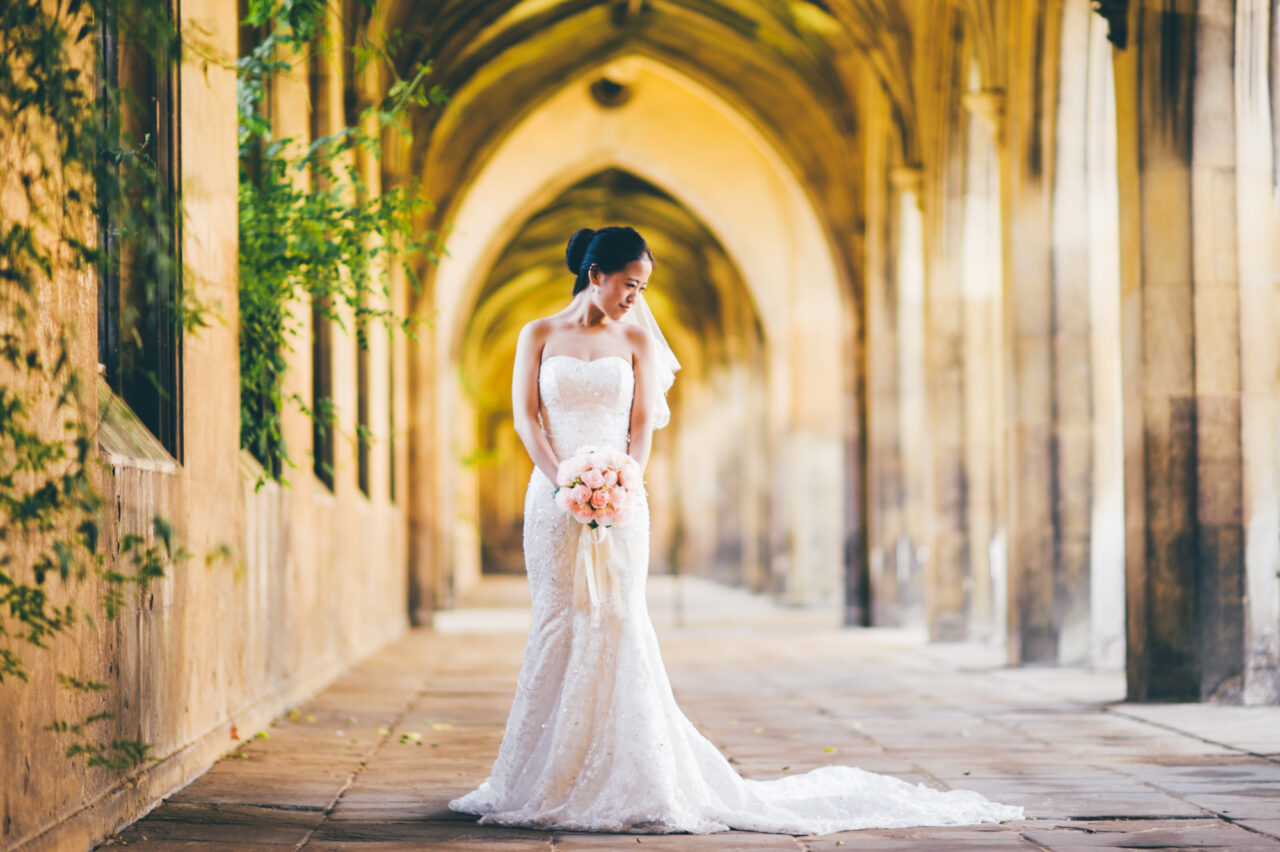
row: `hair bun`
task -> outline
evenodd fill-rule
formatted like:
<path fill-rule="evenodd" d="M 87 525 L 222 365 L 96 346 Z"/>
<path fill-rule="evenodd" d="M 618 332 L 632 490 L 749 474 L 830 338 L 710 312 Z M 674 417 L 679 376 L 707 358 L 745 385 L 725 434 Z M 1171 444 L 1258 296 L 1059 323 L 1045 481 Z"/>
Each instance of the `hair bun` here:
<path fill-rule="evenodd" d="M 577 276 L 580 272 L 582 263 L 590 243 L 596 232 L 590 228 L 581 228 L 573 234 L 569 240 L 566 250 L 566 262 L 569 270 Z"/>

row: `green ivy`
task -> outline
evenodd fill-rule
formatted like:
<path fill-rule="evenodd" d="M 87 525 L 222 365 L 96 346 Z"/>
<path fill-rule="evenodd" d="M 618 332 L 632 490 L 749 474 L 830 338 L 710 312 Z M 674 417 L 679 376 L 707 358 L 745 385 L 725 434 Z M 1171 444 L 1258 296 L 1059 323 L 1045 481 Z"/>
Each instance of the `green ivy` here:
<path fill-rule="evenodd" d="M 76 605 L 78 587 L 92 587 L 108 621 L 122 613 L 128 592 L 146 588 L 167 569 L 190 558 L 164 517 L 153 517 L 147 535 L 124 534 L 109 559 L 100 540 L 104 504 L 96 484 L 103 475 L 92 427 L 97 388 L 76 369 L 77 339 L 64 309 L 49 302 L 102 270 L 106 254 L 98 244 L 96 223 L 109 221 L 133 268 L 142 270 L 131 305 L 108 319 L 127 330 L 142 316 L 172 316 L 179 332 L 193 332 L 207 323 L 208 310 L 190 296 L 161 289 L 155 282 L 183 272 L 172 268 L 171 222 L 182 214 L 159 203 L 156 139 L 130 138 L 119 120 L 122 108 L 137 107 L 126 90 L 96 90 L 105 69 L 95 39 L 103 20 L 112 20 L 120 41 L 144 46 L 157 74 L 170 73 L 182 47 L 169 0 L 4 0 L 0 5 L 0 216 L 0 683 L 29 680 L 27 655 L 82 621 L 93 624 L 93 613 Z M 335 321 L 342 305 L 355 316 L 361 346 L 367 324 L 375 320 L 412 332 L 408 319 L 368 306 L 387 296 L 385 268 L 396 257 L 408 270 L 422 256 L 439 261 L 440 235 L 413 233 L 414 219 L 430 207 L 413 184 L 373 196 L 347 164 L 356 151 L 379 154 L 379 134 L 386 128 L 408 134 L 408 110 L 446 102 L 439 89 L 425 90 L 426 65 L 401 79 L 389 59 L 394 43 L 354 45 L 360 62 L 386 61 L 393 80 L 386 97 L 366 111 L 359 124 L 304 147 L 273 137 L 261 106 L 267 82 L 282 70 L 281 47 L 304 48 L 323 35 L 324 0 L 253 1 L 247 23 L 269 32 L 250 56 L 239 58 L 240 142 L 242 445 L 275 466 L 288 460 L 279 427 L 284 354 L 297 327 L 287 303 L 300 294 L 320 301 Z M 124 771 L 150 759 L 148 744 L 134 740 L 95 741 L 90 728 L 112 717 L 102 710 L 76 721 L 54 720 L 46 729 L 72 738 L 65 753 L 98 767 Z M 100 682 L 61 671 L 59 686 L 86 696 L 109 688 Z M 316 177 L 310 191 L 298 191 L 293 181 L 301 169 Z M 206 556 L 208 562 L 231 556 L 225 544 Z M 331 412 L 331 401 L 320 400 L 315 408 Z"/>
<path fill-rule="evenodd" d="M 353 52 L 357 76 L 371 62 L 381 63 L 391 81 L 383 98 L 365 107 L 356 122 L 327 136 L 309 141 L 274 137 L 264 104 L 271 80 L 290 68 L 282 56 L 308 58 L 312 50 L 325 50 L 327 6 L 320 0 L 251 0 L 244 25 L 266 33 L 251 52 L 238 60 L 239 152 L 239 288 L 241 407 L 241 445 L 264 465 L 263 479 L 281 479 L 284 468 L 294 465 L 283 437 L 282 418 L 286 404 L 323 424 L 335 420 L 332 400 L 319 399 L 311 406 L 299 395 L 284 396 L 283 383 L 289 353 L 303 326 L 291 311 L 296 304 L 314 306 L 320 319 L 344 326 L 343 314 L 353 317 L 358 346 L 367 347 L 367 329 L 374 321 L 413 337 L 413 320 L 389 306 L 391 269 L 398 262 L 415 288 L 420 287 L 413 269 L 422 257 L 437 263 L 443 250 L 443 235 L 434 231 L 416 232 L 417 222 L 433 205 L 421 196 L 418 180 L 374 194 L 363 181 L 356 163 L 360 156 L 380 158 L 383 132 L 393 131 L 411 140 L 411 111 L 443 104 L 449 99 L 439 87 L 426 87 L 431 65 L 419 64 L 408 77 L 399 75 L 394 57 L 404 44 L 397 33 L 377 44 L 366 38 L 341 48 Z M 363 432 L 355 440 L 368 441 Z"/>
<path fill-rule="evenodd" d="M 120 36 L 147 47 L 159 73 L 168 73 L 179 54 L 179 41 L 167 0 L 94 0 L 53 3 L 46 0 L 6 0 L 0 4 L 0 187 L 5 201 L 0 207 L 0 683 L 28 680 L 27 652 L 42 647 L 83 619 L 92 624 L 92 611 L 77 607 L 77 585 L 92 584 L 109 621 L 122 611 L 127 590 L 144 588 L 188 555 L 174 544 L 170 523 L 156 516 L 149 536 L 125 535 L 117 544 L 117 556 L 107 559 L 99 541 L 103 499 L 95 484 L 102 475 L 90 413 L 97 407 L 96 390 L 76 369 L 76 337 L 63 309 L 50 301 L 60 294 L 77 292 L 105 261 L 96 234 L 97 222 L 110 221 L 133 266 L 164 276 L 172 257 L 170 211 L 156 203 L 159 176 L 153 159 L 154 139 L 130 139 L 117 120 L 122 107 L 131 106 L 127 92 L 96 90 L 104 70 L 95 37 L 103 20 L 112 19 Z M 57 721 L 46 728 L 72 737 L 67 756 L 85 756 L 89 765 L 125 770 L 147 759 L 145 743 L 117 739 L 104 746 L 88 739 L 89 727 L 111 717 L 98 711 L 74 723 Z M 163 306 L 152 275 L 139 275 L 138 311 L 164 309 L 188 332 L 205 324 L 206 311 L 190 299 Z M 67 673 L 57 674 L 60 686 L 81 694 L 102 692 L 107 685 Z M 128 323 L 135 318 L 115 315 L 110 321 Z"/>

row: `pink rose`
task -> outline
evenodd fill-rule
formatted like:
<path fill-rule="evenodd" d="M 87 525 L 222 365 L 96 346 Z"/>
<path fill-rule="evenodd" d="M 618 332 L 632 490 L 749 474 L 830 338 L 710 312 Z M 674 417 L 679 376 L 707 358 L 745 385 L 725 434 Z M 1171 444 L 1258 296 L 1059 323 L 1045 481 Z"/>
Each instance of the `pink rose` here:
<path fill-rule="evenodd" d="M 606 469 L 603 474 L 604 482 L 605 485 L 611 487 L 618 483 L 618 472 L 613 469 Z"/>
<path fill-rule="evenodd" d="M 609 504 L 609 492 L 603 488 L 594 492 L 590 498 L 590 505 L 596 509 L 602 509 Z"/>
<path fill-rule="evenodd" d="M 617 514 L 615 510 L 611 508 L 602 508 L 596 514 L 596 519 L 600 524 L 611 525 L 617 520 Z"/>
<path fill-rule="evenodd" d="M 594 519 L 594 514 L 589 508 L 581 507 L 577 507 L 570 512 L 574 518 L 581 523 L 588 523 Z"/>
<path fill-rule="evenodd" d="M 580 483 L 571 490 L 571 501 L 579 505 L 584 505 L 590 500 L 592 492 L 590 488 L 584 484 Z"/>
<path fill-rule="evenodd" d="M 600 471 L 593 468 L 583 472 L 581 477 L 583 482 L 592 489 L 597 489 L 604 486 L 605 482 L 604 478 Z"/>

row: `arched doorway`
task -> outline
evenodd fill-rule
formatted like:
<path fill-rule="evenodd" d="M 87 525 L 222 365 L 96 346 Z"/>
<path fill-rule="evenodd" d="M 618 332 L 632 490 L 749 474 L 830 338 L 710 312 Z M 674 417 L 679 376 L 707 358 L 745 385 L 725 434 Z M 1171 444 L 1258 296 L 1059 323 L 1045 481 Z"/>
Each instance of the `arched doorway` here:
<path fill-rule="evenodd" d="M 482 572 L 522 573 L 521 532 L 524 495 L 532 465 L 513 431 L 510 390 L 515 339 L 526 321 L 558 311 L 569 301 L 571 277 L 561 261 L 565 237 L 584 221 L 599 224 L 625 220 L 645 234 L 658 262 L 646 297 L 683 366 L 670 397 L 674 416 L 669 428 L 657 434 L 650 483 L 654 528 L 651 571 L 682 570 L 757 589 L 774 586 L 765 561 L 769 490 L 763 461 L 770 456 L 760 415 L 767 399 L 766 347 L 760 319 L 741 276 L 710 230 L 671 196 L 646 181 L 618 169 L 608 169 L 583 179 L 553 200 L 521 228 L 501 254 L 479 294 L 462 341 L 459 369 L 462 387 L 476 416 L 469 462 L 476 474 Z"/>
<path fill-rule="evenodd" d="M 516 125 L 468 181 L 446 218 L 455 223 L 448 254 L 432 277 L 432 297 L 434 388 L 414 387 L 413 393 L 433 393 L 432 455 L 438 460 L 433 522 L 441 532 L 435 560 L 449 573 L 442 600 L 474 583 L 482 568 L 480 479 L 476 472 L 476 410 L 460 372 L 482 295 L 523 229 L 591 176 L 613 167 L 644 181 L 688 211 L 723 248 L 724 261 L 738 272 L 768 346 L 762 369 L 763 401 L 755 418 L 767 456 L 752 459 L 761 466 L 771 504 L 760 577 L 741 576 L 746 583 L 772 587 L 792 602 L 818 603 L 842 601 L 845 569 L 845 442 L 849 427 L 850 311 L 838 263 L 809 198 L 777 152 L 728 104 L 687 76 L 644 56 L 625 59 L 632 94 L 621 107 L 603 106 L 591 93 L 600 68 L 571 80 Z M 548 264 L 558 265 L 570 227 L 547 237 Z M 700 441 L 724 440 L 710 425 Z"/>

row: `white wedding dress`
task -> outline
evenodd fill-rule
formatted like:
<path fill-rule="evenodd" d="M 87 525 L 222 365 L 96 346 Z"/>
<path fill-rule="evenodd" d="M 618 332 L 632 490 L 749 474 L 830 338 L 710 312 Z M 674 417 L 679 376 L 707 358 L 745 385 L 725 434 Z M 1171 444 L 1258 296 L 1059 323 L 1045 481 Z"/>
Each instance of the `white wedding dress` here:
<path fill-rule="evenodd" d="M 525 497 L 524 548 L 532 605 L 532 623 L 508 723 L 490 776 L 476 790 L 448 803 L 454 811 L 481 815 L 480 823 L 548 829 L 649 833 L 710 833 L 729 829 L 805 835 L 865 828 L 974 824 L 1023 818 L 1023 808 L 993 803 L 972 790 L 942 791 L 849 766 L 828 766 L 776 780 L 746 780 L 683 714 L 674 699 L 645 602 L 650 526 L 648 503 L 642 498 L 627 525 L 610 529 L 616 555 L 612 594 L 601 594 L 596 619 L 575 593 L 574 569 L 581 525 L 553 503 L 553 484 L 535 467 Z M 558 457 L 565 458 L 583 444 L 607 445 L 626 452 L 634 378 L 629 360 L 614 355 L 587 362 L 568 356 L 550 356 L 541 365 L 539 379 L 545 430 Z"/>

